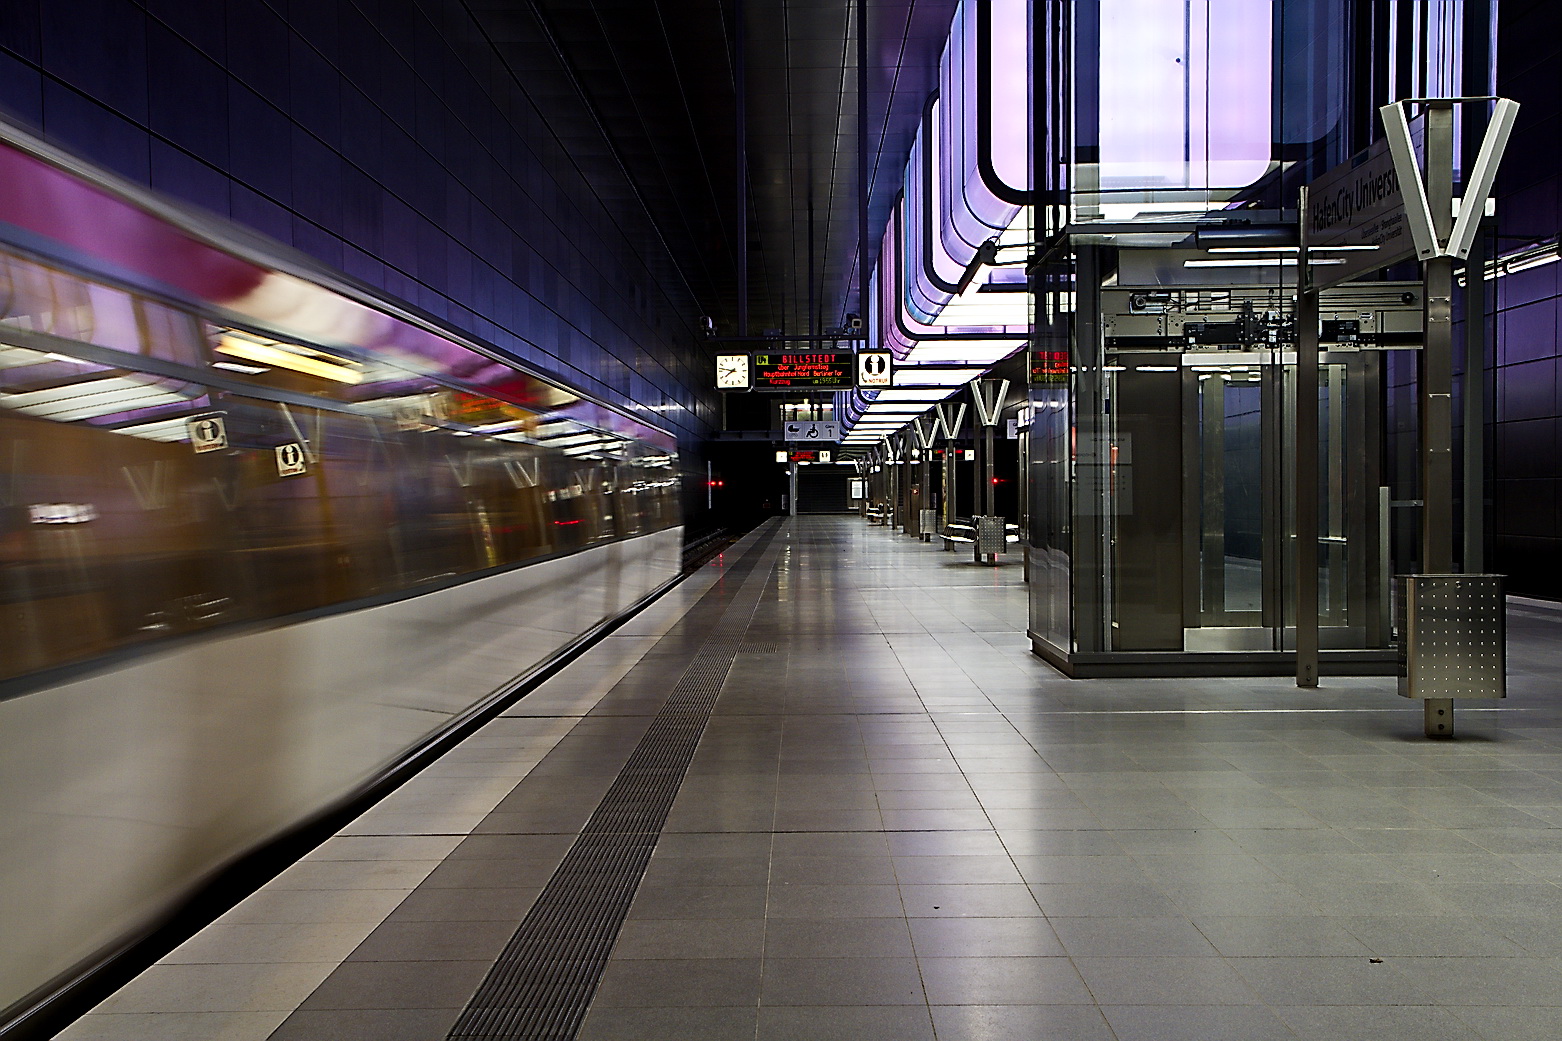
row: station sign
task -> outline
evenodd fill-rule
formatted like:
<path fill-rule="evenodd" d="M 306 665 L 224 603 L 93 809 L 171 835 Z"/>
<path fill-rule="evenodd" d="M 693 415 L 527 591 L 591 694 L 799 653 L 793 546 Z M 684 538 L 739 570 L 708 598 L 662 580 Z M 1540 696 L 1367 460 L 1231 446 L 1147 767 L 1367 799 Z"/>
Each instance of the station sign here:
<path fill-rule="evenodd" d="M 855 355 L 850 352 L 805 352 L 793 353 L 753 354 L 753 389 L 763 391 L 845 390 L 853 388 L 855 377 Z"/>
<path fill-rule="evenodd" d="M 1313 288 L 1324 288 L 1416 255 L 1400 177 L 1386 139 L 1379 139 L 1372 146 L 1317 178 L 1308 187 L 1306 220 L 1309 248 L 1352 247 L 1348 251 L 1327 254 L 1328 266 L 1313 267 Z"/>

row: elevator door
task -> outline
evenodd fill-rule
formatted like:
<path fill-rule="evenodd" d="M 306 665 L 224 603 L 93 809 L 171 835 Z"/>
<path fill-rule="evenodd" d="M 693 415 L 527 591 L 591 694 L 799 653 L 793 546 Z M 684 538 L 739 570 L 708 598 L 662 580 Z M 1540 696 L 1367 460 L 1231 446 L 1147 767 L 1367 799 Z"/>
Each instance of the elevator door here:
<path fill-rule="evenodd" d="M 1294 367 L 1266 352 L 1183 357 L 1177 366 L 1124 359 L 1112 383 L 1114 421 L 1111 528 L 1113 648 L 1120 650 L 1179 650 L 1187 652 L 1273 651 L 1294 648 Z M 1321 645 L 1335 648 L 1378 647 L 1387 638 L 1378 485 L 1378 360 L 1373 354 L 1327 354 L 1319 371 L 1319 616 Z"/>
<path fill-rule="evenodd" d="M 1184 424 L 1184 650 L 1193 651 L 1294 649 L 1295 559 L 1294 438 L 1295 366 L 1257 359 L 1184 366 L 1184 407 L 1191 421 Z M 1355 648 L 1382 645 L 1378 616 L 1382 593 L 1377 484 L 1377 359 L 1373 354 L 1327 354 L 1318 372 L 1317 404 L 1319 412 L 1318 570 L 1320 642 L 1326 647 Z"/>
<path fill-rule="evenodd" d="M 1183 403 L 1182 486 L 1183 526 L 1183 649 L 1193 651 L 1275 650 L 1279 610 L 1275 521 L 1282 507 L 1276 473 L 1278 435 L 1277 366 L 1261 363 L 1215 362 L 1182 368 Z"/>

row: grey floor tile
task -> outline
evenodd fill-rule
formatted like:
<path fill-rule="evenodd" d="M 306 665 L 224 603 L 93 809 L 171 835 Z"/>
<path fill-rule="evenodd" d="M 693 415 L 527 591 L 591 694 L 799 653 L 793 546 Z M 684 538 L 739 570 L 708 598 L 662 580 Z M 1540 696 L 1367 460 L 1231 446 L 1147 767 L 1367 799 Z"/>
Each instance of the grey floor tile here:
<path fill-rule="evenodd" d="M 1200 916 L 1192 919 L 1198 929 L 1221 954 L 1228 957 L 1341 956 L 1369 956 L 1374 952 L 1350 930 L 1355 920 L 1323 917 L 1253 916 Z"/>
<path fill-rule="evenodd" d="M 1106 1005 L 1102 1010 L 1118 1041 L 1294 1041 L 1296 1035 L 1269 1008 L 1253 1005 L 1174 1006 L 1162 1005 L 1138 1006 Z"/>
<path fill-rule="evenodd" d="M 406 896 L 392 913 L 389 920 L 417 922 L 487 922 L 498 921 L 518 923 L 535 902 L 540 888 L 488 889 L 427 889 L 419 888 Z"/>
<path fill-rule="evenodd" d="M 913 954 L 911 936 L 906 920 L 898 917 L 813 919 L 771 918 L 765 925 L 763 946 L 765 958 L 910 958 Z"/>
<path fill-rule="evenodd" d="M 690 1041 L 697 1038 L 701 1041 L 754 1041 L 758 1011 L 752 1007 L 619 1008 L 597 1004 L 590 1010 L 575 1041 Z"/>
<path fill-rule="evenodd" d="M 1024 880 L 1031 883 L 1124 883 L 1149 884 L 1150 879 L 1139 861 L 1126 855 L 1045 855 L 1041 856 L 1016 856 L 1014 861 Z"/>
<path fill-rule="evenodd" d="M 749 919 L 628 920 L 621 926 L 612 954 L 614 959 L 717 958 L 758 958 L 763 955 L 767 925 L 761 918 Z"/>
<path fill-rule="evenodd" d="M 1021 1039 L 1045 1039 L 1049 1041 L 1115 1041 L 1114 1036 L 1098 1008 L 1093 1005 L 980 1005 L 936 1006 L 931 1009 L 939 1041 L 1017 1041 Z"/>
<path fill-rule="evenodd" d="M 881 917 L 904 918 L 900 888 L 892 885 L 805 885 L 773 885 L 769 890 L 767 917 L 813 919 L 835 917 L 852 918 Z"/>
<path fill-rule="evenodd" d="M 674 1008 L 719 1006 L 748 1007 L 757 1003 L 760 990 L 760 961 L 756 959 L 678 959 L 652 960 L 612 960 L 604 971 L 594 999 L 594 1007 L 653 1007 Z"/>
<path fill-rule="evenodd" d="M 807 1006 L 840 1005 L 845 1006 L 926 1004 L 916 960 L 912 958 L 767 958 L 764 963 L 761 1003 L 766 1006 L 795 1005 Z"/>
<path fill-rule="evenodd" d="M 774 856 L 769 863 L 769 884 L 775 885 L 811 884 L 816 885 L 860 885 L 864 884 L 893 885 L 896 881 L 896 872 L 892 860 L 887 856 Z"/>
<path fill-rule="evenodd" d="M 428 1041 L 445 1036 L 460 1015 L 460 1008 L 438 1009 L 397 1009 L 390 1010 L 302 1010 L 295 1012 L 269 1036 L 268 1041 Z"/>
<path fill-rule="evenodd" d="M 1429 980 L 1396 968 L 1397 958 L 1374 963 L 1367 957 L 1246 957 L 1229 959 L 1229 963 L 1242 975 L 1265 1003 L 1272 1005 L 1420 1005 L 1437 1003 L 1439 998 Z"/>
<path fill-rule="evenodd" d="M 894 864 L 894 876 L 903 885 L 926 884 L 1020 884 L 1024 881 L 1011 858 L 1004 856 L 921 856 L 897 858 Z"/>
<path fill-rule="evenodd" d="M 1128 916 L 1181 917 L 1183 911 L 1162 888 L 1146 883 L 1100 883 L 1071 882 L 1034 884 L 1029 887 L 1044 912 L 1050 917 L 1124 917 Z"/>
<path fill-rule="evenodd" d="M 1350 918 L 1342 920 L 1344 926 L 1377 956 L 1465 957 L 1505 957 L 1522 956 L 1528 953 L 1521 945 L 1481 919 L 1463 915 L 1424 917 L 1403 916 Z"/>
<path fill-rule="evenodd" d="M 1167 956 L 1214 957 L 1218 951 L 1200 930 L 1188 919 L 1179 917 L 1104 917 L 1051 917 L 1049 921 L 1068 954 L 1075 957 L 1160 957 Z"/>
<path fill-rule="evenodd" d="M 851 857 L 888 855 L 890 851 L 890 837 L 878 832 L 858 833 L 800 832 L 773 835 L 773 853 L 775 857 L 798 856 L 838 856 Z"/>
<path fill-rule="evenodd" d="M 1483 1038 L 1489 1041 L 1554 1041 L 1558 1034 L 1557 1023 L 1562 1020 L 1562 1009 L 1537 1007 L 1461 1007 L 1456 1010 L 1457 1019 L 1467 1024 Z M 1464 1035 L 1451 1034 L 1450 1037 L 1470 1036 L 1468 1032 Z"/>
<path fill-rule="evenodd" d="M 673 857 L 653 856 L 642 880 L 642 885 L 657 886 L 716 886 L 729 885 L 762 886 L 767 883 L 770 871 L 769 857 L 767 853 L 730 856 L 693 856 Z"/>
<path fill-rule="evenodd" d="M 765 886 L 706 885 L 702 886 L 644 886 L 639 889 L 629 913 L 629 919 L 650 920 L 683 919 L 750 919 L 764 916 L 766 907 L 766 890 Z"/>
<path fill-rule="evenodd" d="M 1054 957 L 1067 953 L 1047 919 L 1036 917 L 1011 917 L 1007 918 L 919 918 L 910 920 L 911 937 L 918 957 Z"/>
<path fill-rule="evenodd" d="M 948 917 L 997 918 L 1041 916 L 1042 912 L 1030 890 L 1026 886 L 1017 884 L 982 884 L 904 885 L 899 886 L 907 918 Z"/>
<path fill-rule="evenodd" d="M 1475 1035 L 1472 1029 L 1475 1023 L 1466 1021 L 1463 1012 L 1429 1006 L 1280 1006 L 1273 1010 L 1302 1041 L 1468 1041 Z M 1551 1017 L 1547 1038 L 1555 1038 L 1556 1019 Z M 1501 1035 L 1514 1041 L 1525 1041 L 1523 1033 Z"/>
<path fill-rule="evenodd" d="M 1070 960 L 1062 957 L 918 957 L 928 1002 L 933 1005 L 1009 1005 L 1090 1004 L 1094 1000 Z"/>
<path fill-rule="evenodd" d="M 491 963 L 487 961 L 395 962 L 348 961 L 339 966 L 299 1007 L 306 1010 L 429 1009 L 463 1007 L 487 974 Z"/>
<path fill-rule="evenodd" d="M 855 1008 L 835 1005 L 820 1007 L 766 1007 L 759 1010 L 757 1041 L 933 1041 L 932 1024 L 927 1007 L 919 1005 Z"/>
<path fill-rule="evenodd" d="M 1253 989 L 1225 960 L 1218 957 L 1075 957 L 1074 963 L 1097 1002 L 1103 1005 L 1241 1005 L 1259 1003 L 1259 998 Z"/>
<path fill-rule="evenodd" d="M 427 922 L 393 919 L 381 924 L 350 955 L 350 961 L 494 961 L 515 933 L 518 923 L 505 920 L 464 922 L 457 924 L 446 922 Z"/>
<path fill-rule="evenodd" d="M 1440 1006 L 1460 1006 L 1464 1005 L 1562 1007 L 1562 969 L 1553 961 L 1545 959 L 1496 957 L 1398 957 L 1385 960 L 1429 990 Z"/>

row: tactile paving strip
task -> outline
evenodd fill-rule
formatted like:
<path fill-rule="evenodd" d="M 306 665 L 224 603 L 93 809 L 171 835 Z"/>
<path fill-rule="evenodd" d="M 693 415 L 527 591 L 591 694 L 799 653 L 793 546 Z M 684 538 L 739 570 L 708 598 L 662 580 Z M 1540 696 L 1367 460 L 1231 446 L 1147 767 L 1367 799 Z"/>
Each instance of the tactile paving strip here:
<path fill-rule="evenodd" d="M 556 871 L 448 1035 L 452 1041 L 509 1041 L 574 1038 L 586 1013 L 617 936 L 767 580 L 771 535 L 763 539 L 727 579 L 744 579 L 722 615 Z"/>

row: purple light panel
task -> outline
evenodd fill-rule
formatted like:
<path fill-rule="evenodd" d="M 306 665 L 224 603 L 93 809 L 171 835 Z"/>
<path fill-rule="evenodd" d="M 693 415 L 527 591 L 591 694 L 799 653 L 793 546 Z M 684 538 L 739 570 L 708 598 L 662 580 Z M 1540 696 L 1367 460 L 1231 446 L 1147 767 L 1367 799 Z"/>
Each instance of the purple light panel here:
<path fill-rule="evenodd" d="M 1273 4 L 1255 0 L 1190 0 L 1182 4 L 1159 0 L 1100 0 L 1100 184 L 1103 190 L 1236 189 L 1254 182 L 1270 168 Z"/>

